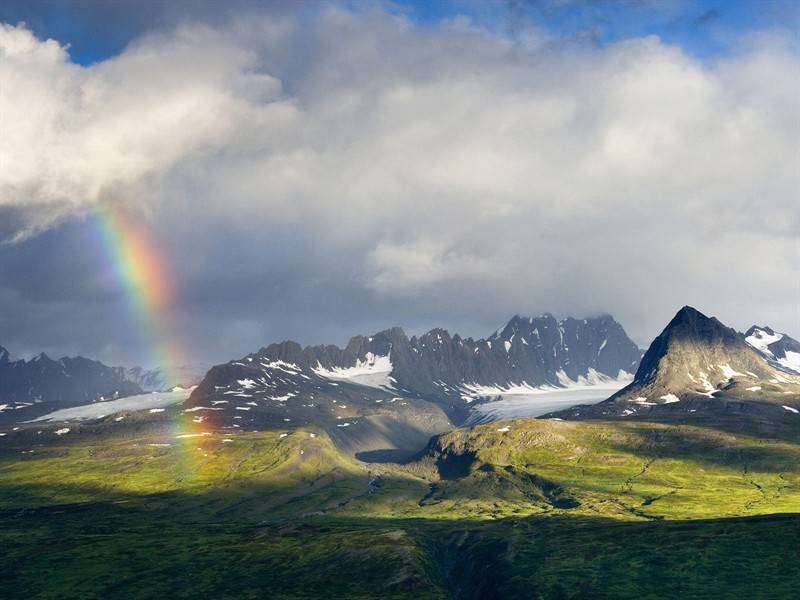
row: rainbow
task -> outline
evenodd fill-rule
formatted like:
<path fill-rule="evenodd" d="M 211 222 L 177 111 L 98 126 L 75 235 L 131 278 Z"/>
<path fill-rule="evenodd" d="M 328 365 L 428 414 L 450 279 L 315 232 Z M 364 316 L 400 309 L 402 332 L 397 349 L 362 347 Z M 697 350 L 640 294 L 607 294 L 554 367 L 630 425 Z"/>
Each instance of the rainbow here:
<path fill-rule="evenodd" d="M 120 210 L 103 207 L 96 214 L 99 231 L 115 272 L 117 279 L 124 288 L 130 312 L 141 335 L 144 346 L 149 349 L 152 366 L 160 367 L 167 381 L 178 381 L 177 368 L 183 364 L 183 353 L 175 338 L 174 330 L 171 326 L 171 311 L 175 296 L 175 288 L 166 257 L 147 228 L 128 214 Z"/>
<path fill-rule="evenodd" d="M 98 229 L 118 281 L 124 288 L 130 311 L 145 347 L 149 349 L 151 364 L 161 368 L 166 381 L 180 382 L 178 367 L 184 364 L 184 355 L 172 322 L 176 292 L 167 257 L 146 225 L 128 212 L 103 206 L 96 214 Z M 216 429 L 213 416 L 203 412 L 187 412 L 177 407 L 167 412 L 170 418 L 169 444 L 177 446 L 175 450 L 178 454 L 177 466 L 183 479 L 201 476 L 203 461 L 207 456 L 209 442 L 215 446 L 213 433 Z"/>

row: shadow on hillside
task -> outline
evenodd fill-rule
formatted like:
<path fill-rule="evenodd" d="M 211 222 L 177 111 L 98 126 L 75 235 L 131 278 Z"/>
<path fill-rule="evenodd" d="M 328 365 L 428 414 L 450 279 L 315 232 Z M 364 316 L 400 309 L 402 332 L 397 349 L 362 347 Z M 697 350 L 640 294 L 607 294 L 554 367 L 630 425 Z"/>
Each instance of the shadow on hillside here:
<path fill-rule="evenodd" d="M 731 434 L 796 443 L 800 443 L 800 416 L 776 404 L 716 399 L 704 399 L 664 405 L 652 408 L 655 412 L 614 420 L 605 418 L 581 419 L 581 421 L 592 422 L 600 421 L 617 423 L 636 422 L 650 422 L 668 425 L 692 425 Z M 693 408 L 698 411 L 693 413 L 687 412 Z"/>
<path fill-rule="evenodd" d="M 408 519 L 291 513 L 273 511 L 251 514 L 253 504 L 241 505 L 242 498 L 270 500 L 287 491 L 263 483 L 197 493 L 176 492 L 150 495 L 115 494 L 98 501 L 46 505 L 56 492 L 102 497 L 103 489 L 64 483 L 65 491 L 29 486 L 29 506 L 0 509 L 0 566 L 4 573 L 0 588 L 2 598 L 147 598 L 154 597 L 289 598 L 420 598 L 498 599 L 740 597 L 792 598 L 800 575 L 796 549 L 800 534 L 800 515 L 776 515 L 746 518 L 662 522 L 622 521 L 584 515 L 514 518 L 486 521 L 462 518 Z M 0 480 L 0 495 L 9 492 Z"/>
<path fill-rule="evenodd" d="M 800 444 L 798 439 L 769 438 L 763 439 L 746 430 L 732 431 L 720 427 L 695 423 L 654 424 L 638 422 L 614 422 L 620 431 L 624 431 L 628 439 L 610 444 L 613 448 L 645 457 L 689 460 L 698 464 L 712 466 L 735 466 L 774 473 L 785 472 L 800 472 Z"/>

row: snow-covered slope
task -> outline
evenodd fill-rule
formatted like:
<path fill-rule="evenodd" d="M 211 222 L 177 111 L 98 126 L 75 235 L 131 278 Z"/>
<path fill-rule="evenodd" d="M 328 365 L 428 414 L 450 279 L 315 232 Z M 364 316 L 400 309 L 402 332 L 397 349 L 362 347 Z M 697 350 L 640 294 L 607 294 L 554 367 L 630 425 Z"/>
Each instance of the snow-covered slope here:
<path fill-rule="evenodd" d="M 783 333 L 779 333 L 766 326 L 762 327 L 752 326 L 745 334 L 745 341 L 776 364 L 795 373 L 800 374 L 800 342 Z"/>
<path fill-rule="evenodd" d="M 62 422 L 92 420 L 114 415 L 125 412 L 131 412 L 144 410 L 153 411 L 159 411 L 164 408 L 185 401 L 191 393 L 191 389 L 176 388 L 168 392 L 154 392 L 130 396 L 114 400 L 104 401 L 57 410 L 34 419 L 33 422 Z M 125 417 L 118 417 L 114 420 L 121 421 Z"/>

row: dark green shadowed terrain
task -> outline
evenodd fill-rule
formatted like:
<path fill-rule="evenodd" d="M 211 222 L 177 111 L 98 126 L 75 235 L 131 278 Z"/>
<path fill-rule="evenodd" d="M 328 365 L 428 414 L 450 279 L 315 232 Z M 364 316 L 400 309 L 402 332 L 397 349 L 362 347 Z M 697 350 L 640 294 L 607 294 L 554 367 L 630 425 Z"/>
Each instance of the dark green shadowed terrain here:
<path fill-rule="evenodd" d="M 277 431 L 179 439 L 147 430 L 109 438 L 85 427 L 62 437 L 23 435 L 3 439 L 0 467 L 0 598 L 589 598 L 796 598 L 800 582 L 800 444 L 782 437 L 763 438 L 699 427 L 627 423 L 507 421 L 441 435 L 415 461 L 405 464 L 365 464 L 339 451 L 323 432 L 297 430 L 282 438 Z"/>

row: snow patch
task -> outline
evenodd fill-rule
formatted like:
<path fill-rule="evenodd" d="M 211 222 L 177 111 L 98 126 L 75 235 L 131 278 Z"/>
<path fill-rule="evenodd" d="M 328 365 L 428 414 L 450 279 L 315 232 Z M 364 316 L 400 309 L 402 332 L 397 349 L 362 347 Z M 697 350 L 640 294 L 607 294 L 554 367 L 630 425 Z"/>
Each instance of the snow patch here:
<path fill-rule="evenodd" d="M 390 356 L 381 356 L 368 352 L 363 360 L 357 359 L 354 367 L 333 367 L 329 369 L 322 367 L 320 363 L 313 370 L 315 374 L 326 379 L 340 381 L 344 381 L 368 387 L 384 390 L 393 389 L 390 377 L 393 367 Z"/>
<path fill-rule="evenodd" d="M 800 353 L 791 351 L 785 351 L 785 357 L 777 359 L 777 362 L 783 366 L 799 374 L 800 374 Z"/>
<path fill-rule="evenodd" d="M 660 399 L 664 401 L 663 404 L 667 404 L 679 402 L 681 400 L 674 394 L 670 393 L 660 397 Z"/>
<path fill-rule="evenodd" d="M 800 410 L 794 408 L 786 405 L 782 405 L 782 407 L 786 410 L 796 414 L 800 414 Z"/>
<path fill-rule="evenodd" d="M 111 415 L 121 412 L 129 412 L 154 408 L 160 408 L 184 402 L 194 388 L 170 392 L 158 392 L 135 395 L 115 400 L 105 401 L 58 410 L 36 418 L 31 422 L 44 421 L 78 421 L 98 419 L 105 415 Z"/>
<path fill-rule="evenodd" d="M 269 362 L 260 362 L 261 366 L 267 369 L 281 370 L 290 374 L 295 375 L 301 372 L 301 368 L 297 365 L 293 363 L 289 363 L 281 360 L 276 360 Z"/>
<path fill-rule="evenodd" d="M 649 402 L 647 397 L 638 397 L 630 401 L 632 402 L 640 405 L 647 406 L 654 406 L 657 404 L 653 402 Z"/>
<path fill-rule="evenodd" d="M 722 371 L 724 376 L 729 380 L 735 376 L 745 376 L 741 373 L 737 372 L 731 368 L 728 364 L 727 364 L 717 366 Z"/>

